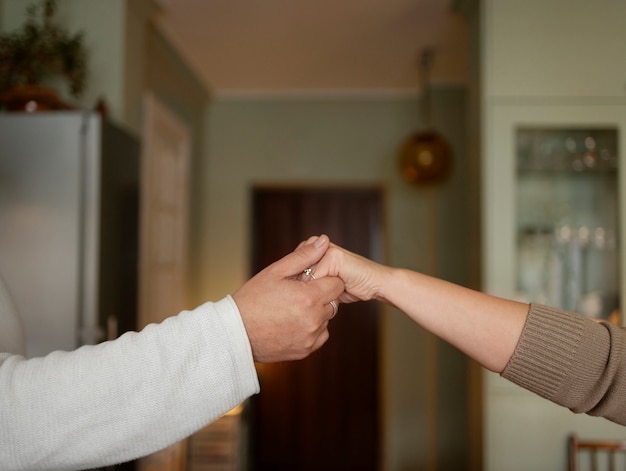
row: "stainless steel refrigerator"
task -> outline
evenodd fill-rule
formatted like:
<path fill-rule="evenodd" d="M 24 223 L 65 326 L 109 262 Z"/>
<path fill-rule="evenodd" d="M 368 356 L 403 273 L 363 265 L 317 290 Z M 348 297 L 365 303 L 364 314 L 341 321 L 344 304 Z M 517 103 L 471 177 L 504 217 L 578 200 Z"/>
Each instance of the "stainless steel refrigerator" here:
<path fill-rule="evenodd" d="M 138 139 L 94 113 L 69 111 L 48 113 L 0 113 L 0 271 L 12 295 L 25 327 L 28 357 L 41 356 L 55 350 L 72 350 L 83 344 L 93 344 L 135 328 L 137 305 L 137 264 L 138 254 L 140 146 Z"/>

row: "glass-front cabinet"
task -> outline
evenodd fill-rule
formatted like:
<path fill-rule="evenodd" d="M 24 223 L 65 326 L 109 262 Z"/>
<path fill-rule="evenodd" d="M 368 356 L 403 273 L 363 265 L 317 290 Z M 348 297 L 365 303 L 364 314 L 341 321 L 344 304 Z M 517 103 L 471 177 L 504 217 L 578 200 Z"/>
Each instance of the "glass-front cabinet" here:
<path fill-rule="evenodd" d="M 483 141 L 483 290 L 498 296 L 553 305 L 594 318 L 624 324 L 623 308 L 625 297 L 624 257 L 626 166 L 626 104 L 580 105 L 576 104 L 546 105 L 537 100 L 527 100 L 531 105 L 493 101 L 486 108 Z M 486 470 L 566 469 L 565 443 L 569 434 L 574 432 L 585 438 L 602 437 L 626 438 L 625 429 L 606 420 L 573 413 L 524 390 L 492 373 L 485 372 L 483 384 L 484 410 L 484 457 Z"/>
<path fill-rule="evenodd" d="M 619 189 L 618 180 L 619 162 L 618 129 L 613 126 L 562 126 L 526 127 L 521 125 L 514 128 L 515 172 L 516 295 L 521 300 L 546 304 L 577 312 L 593 318 L 620 323 L 619 296 Z"/>

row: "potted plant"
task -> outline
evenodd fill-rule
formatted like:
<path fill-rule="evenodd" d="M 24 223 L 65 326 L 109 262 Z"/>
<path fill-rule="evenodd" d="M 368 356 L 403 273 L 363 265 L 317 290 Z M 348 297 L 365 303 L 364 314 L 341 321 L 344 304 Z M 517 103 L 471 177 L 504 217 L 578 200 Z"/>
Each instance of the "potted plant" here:
<path fill-rule="evenodd" d="M 57 0 L 42 0 L 37 4 L 31 4 L 27 9 L 27 18 L 21 28 L 13 32 L 0 34 L 0 107 L 11 110 L 25 110 L 29 111 L 72 108 L 68 104 L 61 100 L 55 90 L 50 87 L 50 81 L 60 79 L 66 82 L 70 94 L 74 97 L 79 97 L 84 90 L 87 71 L 86 51 L 82 32 L 71 34 L 63 27 L 54 22 L 57 5 Z"/>

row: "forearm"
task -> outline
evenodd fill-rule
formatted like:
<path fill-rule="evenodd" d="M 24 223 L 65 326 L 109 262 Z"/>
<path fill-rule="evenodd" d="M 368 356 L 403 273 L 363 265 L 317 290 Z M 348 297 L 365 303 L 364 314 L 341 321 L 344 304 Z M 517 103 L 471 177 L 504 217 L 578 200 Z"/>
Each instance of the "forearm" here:
<path fill-rule="evenodd" d="M 626 330 L 607 323 L 599 323 L 577 314 L 545 306 L 524 304 L 495 297 L 411 271 L 391 268 L 384 270 L 376 297 L 390 303 L 407 314 L 418 324 L 459 349 L 488 369 L 502 374 L 505 378 L 558 404 L 577 412 L 605 417 L 620 424 L 626 424 L 626 409 L 623 404 L 626 397 Z"/>
<path fill-rule="evenodd" d="M 216 304 L 209 303 L 194 310 L 169 319 L 158 325 L 151 325 L 139 333 L 129 333 L 114 341 L 82 348 L 72 352 L 56 352 L 44 358 L 26 360 L 18 356 L 9 356 L 0 366 L 0 454 L 2 470 L 75 469 L 106 465 L 129 460 L 164 448 L 187 436 L 221 415 L 258 390 L 258 384 L 249 345 L 235 306 L 231 299 L 225 299 Z"/>
<path fill-rule="evenodd" d="M 389 268 L 380 277 L 377 298 L 393 305 L 405 313 L 421 326 L 456 347 L 488 369 L 497 372 L 501 372 L 511 357 L 519 340 L 528 312 L 528 305 L 492 296 L 412 271 L 403 269 Z"/>

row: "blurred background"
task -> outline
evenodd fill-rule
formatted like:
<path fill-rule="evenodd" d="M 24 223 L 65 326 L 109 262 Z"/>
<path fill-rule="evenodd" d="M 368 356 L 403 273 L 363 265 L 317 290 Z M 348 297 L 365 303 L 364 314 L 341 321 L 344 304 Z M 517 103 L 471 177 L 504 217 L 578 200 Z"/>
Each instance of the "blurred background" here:
<path fill-rule="evenodd" d="M 590 6 L 584 1 L 412 0 L 322 2 L 274 0 L 261 2 L 230 0 L 58 0 L 59 24 L 83 32 L 89 69 L 83 94 L 73 98 L 63 83 L 55 85 L 72 108 L 94 110 L 141 141 L 142 181 L 159 181 L 172 210 L 166 215 L 146 202 L 161 197 L 141 193 L 153 218 L 142 215 L 138 326 L 233 292 L 254 272 L 292 249 L 303 237 L 322 232 L 351 249 L 388 264 L 410 268 L 467 286 L 511 297 L 520 295 L 515 281 L 517 240 L 509 223 L 516 210 L 511 182 L 516 172 L 496 162 L 515 161 L 513 137 L 501 143 L 493 128 L 512 133 L 518 123 L 519 107 L 532 110 L 522 124 L 544 126 L 542 106 L 604 106 L 593 111 L 598 121 L 620 130 L 625 120 L 624 34 L 616 22 L 625 7 L 608 0 Z M 328 347 L 308 363 L 258 368 L 263 393 L 187 441 L 133 465 L 141 469 L 236 470 L 465 470 L 563 469 L 566 461 L 565 436 L 577 426 L 557 415 L 546 446 L 541 447 L 540 418 L 552 413 L 510 387 L 492 386 L 480 368 L 394 310 L 375 305 L 353 311 L 344 307 Z M 26 0 L 0 0 L 0 32 L 10 32 L 24 23 Z M 287 419 L 310 408 L 314 417 L 324 413 L 318 386 L 337 399 L 315 431 Z M 178 268 L 147 282 L 152 243 L 164 250 Z M 579 109 L 576 118 L 561 108 L 548 125 L 582 127 L 589 113 Z M 336 363 L 361 373 L 359 377 L 324 376 L 325 365 Z M 273 453 L 261 453 L 287 426 L 289 432 Z M 422 160 L 422 131 L 436 131 Z M 535 436 L 534 447 L 520 452 L 519 437 Z M 500 421 L 492 404 L 504 404 L 508 419 Z M 442 171 L 422 180 L 434 163 L 443 162 Z M 333 436 L 337 446 L 324 448 L 323 437 Z M 491 280 L 506 272 L 504 289 Z M 319 451 L 305 455 L 305 441 Z M 511 206 L 489 206 L 494 199 Z"/>

